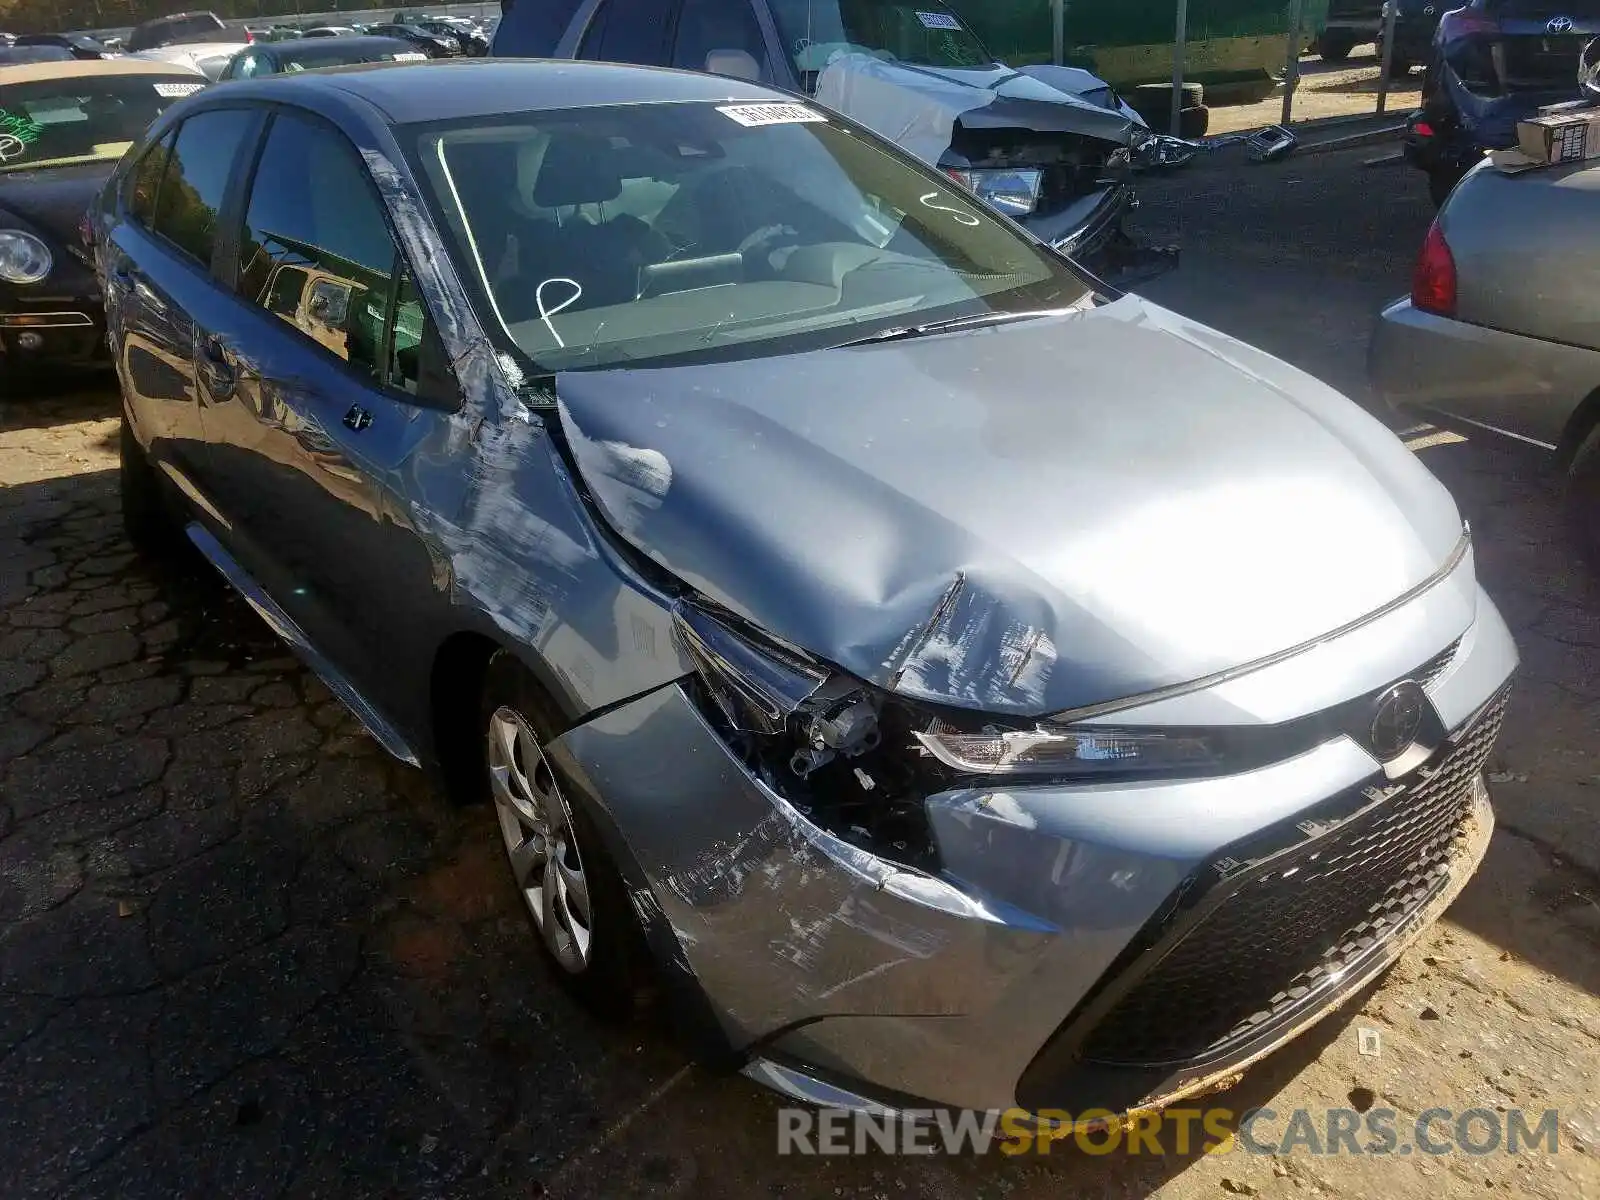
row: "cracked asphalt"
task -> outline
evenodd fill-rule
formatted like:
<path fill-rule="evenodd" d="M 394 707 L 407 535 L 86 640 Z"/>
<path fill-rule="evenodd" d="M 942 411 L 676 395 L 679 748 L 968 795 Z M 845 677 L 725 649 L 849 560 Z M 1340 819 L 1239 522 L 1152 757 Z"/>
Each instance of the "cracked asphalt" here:
<path fill-rule="evenodd" d="M 1560 1151 L 1515 1157 L 1095 1156 L 1064 1147 L 1035 1160 L 777 1158 L 775 1101 L 745 1082 L 690 1067 L 664 1028 L 598 1026 L 560 994 L 526 929 L 486 810 L 455 810 L 416 773 L 390 761 L 239 600 L 198 562 L 144 563 L 124 544 L 117 515 L 115 386 L 93 379 L 42 395 L 0 397 L 0 1139 L 6 1197 L 613 1197 L 1146 1196 L 1600 1196 L 1600 952 L 1600 583 L 1579 568 L 1564 542 L 1549 468 L 1522 450 L 1413 432 L 1418 451 L 1452 488 L 1475 528 L 1479 572 L 1515 631 L 1525 661 L 1494 770 L 1499 829 L 1483 871 L 1446 918 L 1375 988 L 1214 1100 L 1230 1109 L 1389 1105 L 1408 1119 L 1428 1107 L 1560 1110 Z M 1147 186 L 1146 224 L 1186 242 L 1185 267 L 1146 289 L 1150 296 L 1264 346 L 1362 398 L 1365 336 L 1379 304 L 1402 290 L 1430 213 L 1419 181 L 1396 169 L 1363 169 L 1358 151 L 1264 168 L 1221 163 Z M 1379 1030 L 1380 1055 L 1358 1053 L 1356 1028 Z"/>

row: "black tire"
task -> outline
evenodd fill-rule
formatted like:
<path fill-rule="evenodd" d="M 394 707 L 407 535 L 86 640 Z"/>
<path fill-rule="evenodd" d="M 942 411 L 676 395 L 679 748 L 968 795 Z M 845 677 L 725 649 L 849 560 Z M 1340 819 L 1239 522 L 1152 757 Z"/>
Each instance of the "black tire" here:
<path fill-rule="evenodd" d="M 1180 137 L 1193 140 L 1205 137 L 1209 128 L 1209 107 L 1202 105 L 1183 109 L 1180 115 Z"/>
<path fill-rule="evenodd" d="M 1354 33 L 1344 30 L 1324 30 L 1317 40 L 1317 53 L 1322 61 L 1333 64 L 1346 62 L 1357 43 Z"/>
<path fill-rule="evenodd" d="M 1163 132 L 1167 131 L 1170 124 L 1172 89 L 1171 84 L 1144 84 L 1136 86 L 1124 96 L 1128 103 L 1145 121 L 1153 129 Z M 1184 83 L 1181 90 L 1182 107 L 1186 109 L 1201 106 L 1204 102 L 1204 85 L 1197 83 Z"/>
<path fill-rule="evenodd" d="M 124 412 L 121 421 L 119 444 L 119 486 L 124 532 L 134 547 L 147 555 L 169 555 L 180 540 L 180 530 L 165 501 L 157 473 L 133 433 Z"/>
<path fill-rule="evenodd" d="M 564 988 L 592 1013 L 609 1020 L 625 1020 L 637 1013 L 648 995 L 648 951 L 627 890 L 596 823 L 580 797 L 562 783 L 540 751 L 536 761 L 520 760 L 523 777 L 534 781 L 545 803 L 556 802 L 564 812 L 565 828 L 546 843 L 559 845 L 542 874 L 547 881 L 555 871 L 554 858 L 560 858 L 569 874 L 574 867 L 587 886 L 589 942 L 581 967 L 572 965 L 570 951 L 565 962 L 534 912 L 532 898 L 512 871 L 522 909 L 554 975 Z M 485 781 L 490 779 L 492 721 L 507 710 L 520 718 L 541 748 L 564 727 L 557 710 L 531 673 L 508 651 L 495 653 L 485 673 L 479 725 L 484 734 L 480 758 Z M 496 798 L 497 821 L 503 832 L 504 808 Z M 511 863 L 511 843 L 502 832 L 509 867 Z M 567 910 L 568 919 L 582 919 L 575 911 Z M 554 902 L 559 908 L 569 902 L 561 898 Z M 556 888 L 562 897 L 573 894 Z"/>
<path fill-rule="evenodd" d="M 1575 454 L 1569 469 L 1566 487 L 1566 515 L 1569 528 L 1580 553 L 1594 570 L 1600 571 L 1600 426 L 1595 426 Z"/>

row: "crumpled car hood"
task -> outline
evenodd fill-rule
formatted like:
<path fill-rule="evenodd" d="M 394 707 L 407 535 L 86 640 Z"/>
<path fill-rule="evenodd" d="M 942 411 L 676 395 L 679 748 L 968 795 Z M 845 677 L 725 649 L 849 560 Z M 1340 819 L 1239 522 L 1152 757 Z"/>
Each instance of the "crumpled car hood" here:
<path fill-rule="evenodd" d="M 949 146 L 956 121 L 969 129 L 1013 129 L 1081 135 L 1127 147 L 1144 124 L 1137 114 L 1114 96 L 1106 84 L 1087 72 L 1067 67 L 1036 66 L 1017 71 L 1003 65 L 969 69 L 935 68 L 882 60 L 868 53 L 841 54 L 819 75 L 815 93 L 817 102 L 864 124 L 926 162 L 937 163 Z"/>
<path fill-rule="evenodd" d="M 1041 715 L 1140 694 L 1246 664 L 1312 640 L 1375 611 L 1429 578 L 1458 545 L 1462 526 L 1451 496 L 1380 423 L 1313 378 L 1225 336 L 1130 295 L 1103 308 L 965 333 L 709 366 L 566 373 L 556 379 L 561 423 L 583 479 L 614 533 L 707 598 L 868 682 L 902 694 L 995 713 Z"/>

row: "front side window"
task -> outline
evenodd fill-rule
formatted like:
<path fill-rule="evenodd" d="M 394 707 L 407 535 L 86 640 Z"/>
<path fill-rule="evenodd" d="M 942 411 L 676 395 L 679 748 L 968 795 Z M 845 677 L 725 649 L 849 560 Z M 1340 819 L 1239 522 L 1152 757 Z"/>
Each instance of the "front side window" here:
<path fill-rule="evenodd" d="M 885 328 L 953 318 L 1066 307 L 1085 299 L 1089 286 L 1066 263 L 1001 221 L 963 189 L 808 106 L 796 104 L 659 104 L 523 114 L 402 131 L 463 276 L 478 293 L 485 325 L 542 371 L 776 353 L 839 344 Z"/>
<path fill-rule="evenodd" d="M 421 348 L 428 343 L 428 317 L 407 272 L 395 278 L 397 264 L 403 261 L 363 163 L 347 140 L 334 129 L 291 113 L 281 113 L 272 121 L 254 178 L 242 236 L 238 286 L 241 294 L 344 362 L 361 377 L 417 396 Z"/>
<path fill-rule="evenodd" d="M 161 181 L 154 226 L 154 231 L 201 264 L 210 265 L 215 242 L 218 220 L 236 154 L 246 139 L 256 118 L 254 112 L 244 109 L 223 109 L 201 112 L 185 120 L 179 128 L 170 161 Z"/>
<path fill-rule="evenodd" d="M 171 75 L 92 75 L 0 85 L 0 172 L 36 169 L 118 159 L 171 103 L 204 87 L 206 81 L 195 74 L 175 72 Z"/>
<path fill-rule="evenodd" d="M 782 40 L 798 71 L 810 86 L 833 59 L 843 54 L 861 53 L 914 65 L 947 68 L 986 68 L 995 60 L 977 37 L 941 0 L 771 0 L 773 13 Z"/>

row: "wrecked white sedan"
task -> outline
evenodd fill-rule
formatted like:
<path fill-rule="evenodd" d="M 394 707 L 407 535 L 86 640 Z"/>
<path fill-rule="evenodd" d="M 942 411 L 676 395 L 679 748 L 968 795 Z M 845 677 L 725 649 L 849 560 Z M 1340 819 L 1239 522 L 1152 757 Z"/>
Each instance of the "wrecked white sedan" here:
<path fill-rule="evenodd" d="M 1045 64 L 1012 68 L 998 62 L 972 30 L 940 0 L 554 0 L 514 7 L 497 30 L 491 53 L 502 56 L 596 59 L 701 70 L 768 84 L 810 96 L 951 175 L 1043 241 L 1074 256 L 1086 268 L 1121 287 L 1149 278 L 1176 265 L 1176 249 L 1139 243 L 1124 228 L 1125 217 L 1138 205 L 1131 179 L 1135 159 L 1159 146 L 1140 116 L 1101 79 L 1082 69 Z"/>
<path fill-rule="evenodd" d="M 1498 730 L 1516 651 L 1475 578 L 1471 542 L 1451 498 L 1388 431 L 1338 394 L 1275 359 L 1134 297 L 1105 292 L 939 173 L 819 107 L 736 79 L 607 65 L 477 61 L 246 80 L 175 105 L 127 157 L 94 218 L 96 254 L 125 401 L 122 490 L 130 532 L 147 544 L 182 529 L 400 759 L 435 768 L 464 795 L 493 799 L 511 871 L 554 976 L 595 1007 L 627 1008 L 652 969 L 705 1052 L 793 1095 L 832 1104 L 1124 1110 L 1189 1095 L 1269 1052 L 1372 980 L 1449 903 L 1475 869 L 1493 823 L 1481 770 Z"/>

